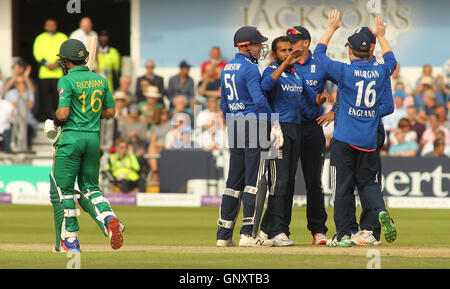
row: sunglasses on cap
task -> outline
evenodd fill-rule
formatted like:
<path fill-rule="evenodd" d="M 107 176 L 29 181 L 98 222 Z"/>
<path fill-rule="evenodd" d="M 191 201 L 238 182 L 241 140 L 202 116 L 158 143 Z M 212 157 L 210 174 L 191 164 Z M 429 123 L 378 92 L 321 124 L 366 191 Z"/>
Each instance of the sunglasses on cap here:
<path fill-rule="evenodd" d="M 286 30 L 286 34 L 289 35 L 302 35 L 302 33 L 301 32 L 294 28 L 290 28 Z"/>

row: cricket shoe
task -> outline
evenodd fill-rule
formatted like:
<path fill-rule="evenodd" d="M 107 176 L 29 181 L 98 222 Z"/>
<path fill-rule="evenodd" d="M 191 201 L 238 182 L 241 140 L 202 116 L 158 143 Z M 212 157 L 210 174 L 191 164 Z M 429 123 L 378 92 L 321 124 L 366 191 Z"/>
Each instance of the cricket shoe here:
<path fill-rule="evenodd" d="M 57 248 L 53 248 L 53 252 L 63 252 L 70 253 L 68 252 L 75 253 L 81 253 L 81 251 L 79 243 L 77 239 L 75 239 L 71 242 L 70 243 L 68 239 L 64 239 L 66 240 L 61 240 L 60 249 L 58 250 L 55 249 Z"/>
<path fill-rule="evenodd" d="M 289 239 L 285 233 L 281 233 L 271 239 L 268 238 L 268 234 L 267 234 L 262 231 L 261 231 L 259 235 L 259 237 L 265 241 L 270 241 L 270 239 L 273 243 L 273 246 L 278 247 L 290 246 L 294 245 L 294 243 L 291 239 L 290 241 Z"/>
<path fill-rule="evenodd" d="M 285 233 L 281 233 L 271 239 L 273 243 L 273 246 L 278 247 L 290 246 L 294 245 L 294 243 L 291 239 L 290 241 L 289 239 Z"/>
<path fill-rule="evenodd" d="M 356 233 L 351 235 L 351 241 L 353 245 L 380 245 L 382 241 L 377 240 L 374 236 L 372 231 L 368 230 L 361 230 Z"/>
<path fill-rule="evenodd" d="M 332 239 L 328 240 L 327 242 L 327 246 L 332 247 L 351 247 L 352 245 L 352 243 L 349 236 L 345 235 L 342 237 L 340 241 L 338 241 L 337 236 L 337 234 L 335 234 Z"/>
<path fill-rule="evenodd" d="M 383 211 L 379 213 L 379 218 L 380 222 L 384 229 L 384 235 L 387 242 L 393 242 L 396 240 L 397 234 L 397 230 L 394 224 L 394 222 L 387 211 Z"/>
<path fill-rule="evenodd" d="M 313 245 L 326 245 L 328 240 L 326 237 L 326 235 L 321 233 L 315 233 L 313 239 Z"/>
<path fill-rule="evenodd" d="M 254 239 L 252 236 L 244 234 L 241 234 L 241 236 L 239 244 L 240 247 L 254 247 L 265 246 L 269 247 L 273 246 L 273 241 L 269 239 L 263 240 L 260 236 L 256 236 Z"/>
<path fill-rule="evenodd" d="M 217 244 L 216 242 L 217 247 L 235 247 L 236 245 L 236 244 L 231 238 L 227 240 L 217 240 Z"/>
<path fill-rule="evenodd" d="M 123 243 L 123 237 L 120 228 L 120 223 L 118 219 L 113 216 L 108 216 L 107 221 L 106 219 L 107 228 L 107 232 L 110 239 L 110 244 L 112 249 L 116 250 L 120 249 Z"/>

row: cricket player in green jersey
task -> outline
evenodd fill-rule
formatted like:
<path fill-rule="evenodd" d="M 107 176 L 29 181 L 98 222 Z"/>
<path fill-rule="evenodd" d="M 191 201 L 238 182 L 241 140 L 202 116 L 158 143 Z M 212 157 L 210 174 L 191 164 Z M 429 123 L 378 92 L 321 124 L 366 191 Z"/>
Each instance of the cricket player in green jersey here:
<path fill-rule="evenodd" d="M 62 44 L 58 55 L 65 74 L 58 82 L 59 101 L 54 120 L 46 120 L 44 130 L 48 138 L 55 138 L 60 126 L 61 132 L 54 145 L 55 149 L 53 165 L 50 175 L 50 198 L 53 206 L 56 235 L 56 245 L 54 251 L 75 252 L 80 252 L 80 245 L 77 239 L 79 228 L 77 217 L 80 211 L 76 207 L 75 198 L 83 210 L 88 212 L 106 236 L 109 236 L 111 247 L 116 250 L 122 246 L 124 225 L 120 222 L 111 207 L 109 202 L 104 196 L 99 186 L 100 147 L 99 142 L 100 119 L 115 117 L 115 105 L 106 79 L 91 71 L 85 66 L 89 53 L 82 42 L 71 38 Z M 74 189 L 75 180 L 78 184 L 79 192 Z"/>

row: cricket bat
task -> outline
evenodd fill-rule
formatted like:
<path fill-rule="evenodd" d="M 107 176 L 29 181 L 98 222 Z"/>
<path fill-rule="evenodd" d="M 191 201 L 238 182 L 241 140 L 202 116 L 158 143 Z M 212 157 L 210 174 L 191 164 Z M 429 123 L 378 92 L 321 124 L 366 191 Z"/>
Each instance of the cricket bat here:
<path fill-rule="evenodd" d="M 97 36 L 93 36 L 88 39 L 86 48 L 89 53 L 88 61 L 87 62 L 86 66 L 88 66 L 89 70 L 92 71 L 93 71 L 94 66 L 97 54 L 97 46 L 98 40 Z"/>

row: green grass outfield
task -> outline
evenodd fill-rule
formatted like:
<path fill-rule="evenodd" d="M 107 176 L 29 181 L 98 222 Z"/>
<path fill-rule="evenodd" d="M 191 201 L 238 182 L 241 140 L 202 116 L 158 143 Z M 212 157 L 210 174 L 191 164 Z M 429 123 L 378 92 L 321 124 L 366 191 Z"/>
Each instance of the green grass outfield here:
<path fill-rule="evenodd" d="M 82 269 L 94 268 L 179 269 L 247 269 L 350 268 L 365 269 L 368 263 L 374 260 L 371 249 L 376 249 L 380 256 L 378 264 L 383 268 L 450 268 L 450 210 L 416 209 L 393 209 L 389 210 L 398 228 L 398 239 L 392 244 L 383 241 L 381 246 L 341 248 L 318 247 L 311 245 L 312 238 L 306 227 L 306 211 L 304 207 L 294 208 L 291 232 L 291 239 L 295 241 L 295 246 L 283 248 L 219 248 L 215 247 L 216 223 L 219 211 L 218 207 L 182 208 L 135 207 L 117 206 L 113 209 L 126 226 L 124 246 L 116 252 L 109 248 L 108 239 L 104 236 L 88 214 L 83 212 L 79 218 L 80 226 L 79 238 L 82 251 L 80 263 Z M 50 253 L 55 239 L 52 206 L 10 205 L 0 205 L 0 268 L 57 268 L 65 269 L 70 259 L 65 253 Z M 328 207 L 328 238 L 334 233 L 333 209 Z M 242 215 L 241 211 L 233 240 L 238 241 Z"/>

